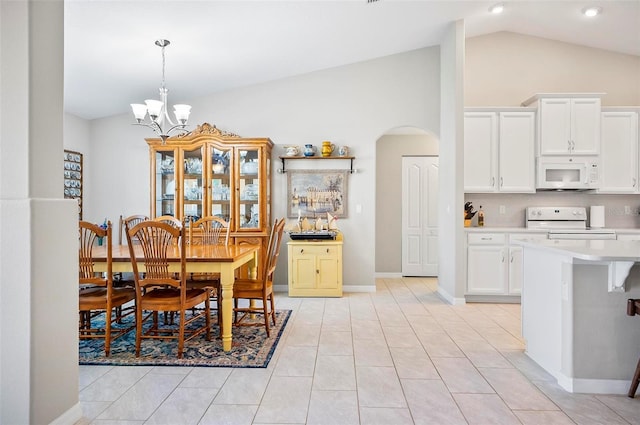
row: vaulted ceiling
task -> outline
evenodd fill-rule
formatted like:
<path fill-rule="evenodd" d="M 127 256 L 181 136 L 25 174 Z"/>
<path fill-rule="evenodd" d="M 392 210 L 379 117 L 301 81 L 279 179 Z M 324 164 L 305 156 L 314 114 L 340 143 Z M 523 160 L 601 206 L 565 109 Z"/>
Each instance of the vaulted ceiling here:
<path fill-rule="evenodd" d="M 91 119 L 128 112 L 130 104 L 156 96 L 161 82 L 161 49 L 153 44 L 157 38 L 169 39 L 172 43 L 166 49 L 166 83 L 171 103 L 230 89 L 315 71 L 439 44 L 445 29 L 452 21 L 464 19 L 467 37 L 502 31 L 509 31 L 640 56 L 640 1 L 587 0 L 543 1 L 505 1 L 504 13 L 495 16 L 487 10 L 498 1 L 404 1 L 400 0 L 292 1 L 260 1 L 66 0 L 65 7 L 65 111 L 81 117 Z M 602 7 L 602 15 L 588 19 L 581 12 L 583 8 L 597 4 Z"/>

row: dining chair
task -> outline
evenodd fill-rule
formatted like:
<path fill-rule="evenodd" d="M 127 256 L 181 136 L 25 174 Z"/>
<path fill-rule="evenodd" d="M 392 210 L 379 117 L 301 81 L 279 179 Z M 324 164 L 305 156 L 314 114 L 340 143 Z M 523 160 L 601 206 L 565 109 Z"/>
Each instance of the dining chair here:
<path fill-rule="evenodd" d="M 123 245 L 127 240 L 126 235 L 123 237 L 126 231 L 125 227 L 125 223 L 132 227 L 142 221 L 149 220 L 149 217 L 145 215 L 132 215 L 127 217 L 123 217 L 123 215 L 119 215 L 119 237 L 118 244 Z"/>
<path fill-rule="evenodd" d="M 110 220 L 105 229 L 95 224 L 80 220 L 79 226 L 79 339 L 101 338 L 105 340 L 105 356 L 110 357 L 111 342 L 130 331 L 135 326 L 123 327 L 113 327 L 113 323 L 121 323 L 122 318 L 135 313 L 135 306 L 127 304 L 135 300 L 135 290 L 131 288 L 118 288 L 113 286 L 112 261 L 112 226 Z M 107 270 L 105 274 L 95 272 L 93 252 L 99 239 L 101 237 L 107 253 Z M 92 319 L 104 313 L 104 327 L 96 327 L 92 326 Z"/>
<path fill-rule="evenodd" d="M 142 339 L 178 339 L 178 359 L 183 357 L 184 343 L 204 333 L 208 342 L 210 338 L 210 306 L 208 289 L 188 289 L 186 285 L 186 240 L 183 227 L 177 228 L 168 223 L 151 220 L 139 223 L 132 228 L 127 227 L 126 235 L 129 241 L 129 248 L 135 280 L 136 308 L 136 357 L 140 357 L 141 343 Z M 173 326 L 161 326 L 158 317 L 158 312 L 177 312 L 179 316 L 178 330 Z M 170 253 L 179 249 L 180 257 L 180 273 L 170 272 Z M 186 311 L 203 303 L 205 307 L 200 314 L 194 314 L 187 319 Z M 143 256 L 139 261 L 136 257 L 135 246 L 130 241 L 134 238 L 138 238 Z M 145 275 L 140 274 L 139 262 L 145 265 Z M 146 330 L 142 327 L 150 318 L 152 323 Z M 177 247 L 173 240 L 180 241 Z M 204 324 L 197 325 L 204 318 Z M 144 317 L 143 312 L 150 312 Z"/>
<path fill-rule="evenodd" d="M 167 215 L 162 215 L 164 216 L 159 216 L 152 219 L 153 221 L 170 224 L 171 226 L 175 228 L 180 229 L 184 227 L 182 222 L 178 219 L 173 216 Z"/>
<path fill-rule="evenodd" d="M 628 394 L 628 397 L 633 398 L 635 397 L 635 394 L 640 383 L 640 359 L 639 359 L 630 387 Z M 628 299 L 627 304 L 627 315 L 632 316 L 640 314 L 640 299 Z"/>
<path fill-rule="evenodd" d="M 239 326 L 248 325 L 254 326 L 257 325 L 262 326 L 262 323 L 254 323 L 256 322 L 247 323 L 242 321 L 254 314 L 263 314 L 267 337 L 270 336 L 269 318 L 271 318 L 273 324 L 275 327 L 275 306 L 273 288 L 273 277 L 276 267 L 281 244 L 285 219 L 275 220 L 270 234 L 267 252 L 264 262 L 264 267 L 261 268 L 260 274 L 257 279 L 236 279 L 234 282 L 233 292 L 234 302 L 234 324 Z M 247 300 L 250 302 L 248 307 L 239 307 L 239 300 Z M 259 300 L 263 303 L 260 305 L 252 305 L 251 300 Z M 242 314 L 238 318 L 238 313 Z"/>
<path fill-rule="evenodd" d="M 122 245 L 126 243 L 127 237 L 122 235 L 126 232 L 125 223 L 132 227 L 139 222 L 149 220 L 149 217 L 145 215 L 132 215 L 125 218 L 122 214 L 119 217 L 119 227 L 118 234 L 119 232 L 118 243 Z M 133 274 L 129 273 L 121 273 L 119 272 L 114 274 L 114 284 L 118 287 L 134 287 L 135 283 L 134 281 Z M 135 244 L 139 241 L 134 240 Z"/>
<path fill-rule="evenodd" d="M 230 223 L 216 216 L 207 216 L 190 223 L 188 230 L 188 244 L 195 245 L 228 245 L 230 232 Z M 221 322 L 221 301 L 218 295 L 221 291 L 220 284 L 220 273 L 214 272 L 208 273 L 191 273 L 187 281 L 187 286 L 191 288 L 202 288 L 207 287 L 211 288 L 211 301 L 216 303 L 217 311 L 218 323 Z"/>

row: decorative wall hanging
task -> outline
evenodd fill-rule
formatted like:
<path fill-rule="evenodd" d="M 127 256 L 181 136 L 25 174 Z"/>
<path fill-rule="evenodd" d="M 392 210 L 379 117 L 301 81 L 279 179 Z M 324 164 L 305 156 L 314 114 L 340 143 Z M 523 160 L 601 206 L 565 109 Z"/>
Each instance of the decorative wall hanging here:
<path fill-rule="evenodd" d="M 287 214 L 289 218 L 312 217 L 325 217 L 327 212 L 336 217 L 347 217 L 347 175 L 350 171 L 344 170 L 287 170 Z"/>

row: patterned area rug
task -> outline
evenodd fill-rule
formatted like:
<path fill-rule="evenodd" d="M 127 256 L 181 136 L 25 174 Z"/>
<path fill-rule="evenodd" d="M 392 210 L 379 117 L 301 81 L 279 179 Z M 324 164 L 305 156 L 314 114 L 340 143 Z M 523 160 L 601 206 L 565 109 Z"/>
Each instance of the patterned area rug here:
<path fill-rule="evenodd" d="M 110 358 L 104 356 L 104 339 L 88 339 L 79 341 L 79 364 L 84 365 L 171 366 L 226 367 L 241 368 L 266 368 L 273 354 L 291 313 L 291 310 L 276 310 L 276 326 L 269 327 L 271 336 L 267 339 L 264 326 L 233 326 L 233 343 L 231 351 L 223 352 L 219 326 L 213 325 L 211 341 L 206 341 L 204 334 L 186 342 L 182 359 L 177 359 L 177 340 L 142 340 L 141 357 L 135 358 L 135 328 L 112 343 Z M 135 320 L 132 314 L 123 320 L 122 326 L 129 327 Z M 104 322 L 104 316 L 100 316 L 92 320 L 97 326 L 101 326 L 100 321 Z M 262 316 L 258 315 L 256 320 L 262 320 Z"/>

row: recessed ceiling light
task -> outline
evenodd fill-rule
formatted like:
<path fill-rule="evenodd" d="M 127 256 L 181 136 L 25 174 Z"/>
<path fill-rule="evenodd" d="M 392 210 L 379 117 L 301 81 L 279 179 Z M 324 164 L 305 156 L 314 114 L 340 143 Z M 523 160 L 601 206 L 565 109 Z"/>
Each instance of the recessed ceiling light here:
<path fill-rule="evenodd" d="M 489 8 L 489 12 L 493 14 L 499 14 L 503 12 L 504 10 L 504 5 L 503 3 L 499 3 L 499 4 L 494 5 Z"/>
<path fill-rule="evenodd" d="M 600 7 L 587 7 L 582 10 L 582 12 L 585 16 L 590 17 L 594 17 L 598 15 L 602 12 L 602 8 Z"/>

